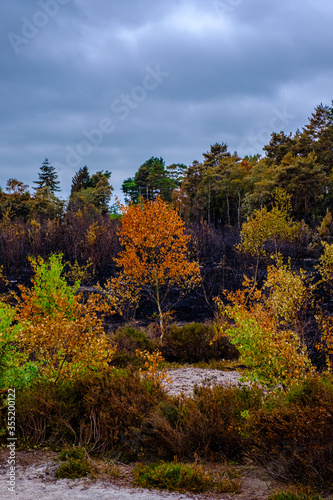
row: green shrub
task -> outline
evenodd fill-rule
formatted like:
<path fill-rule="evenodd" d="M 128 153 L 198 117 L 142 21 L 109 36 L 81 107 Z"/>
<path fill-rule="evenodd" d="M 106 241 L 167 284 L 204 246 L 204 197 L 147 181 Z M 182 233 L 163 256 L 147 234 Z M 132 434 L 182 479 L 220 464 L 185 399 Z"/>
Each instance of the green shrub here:
<path fill-rule="evenodd" d="M 286 396 L 286 399 L 289 404 L 296 404 L 304 407 L 306 406 L 315 407 L 319 405 L 324 401 L 327 403 L 333 403 L 333 375 L 318 375 L 316 376 L 308 377 L 300 384 L 296 384 L 290 388 Z"/>
<path fill-rule="evenodd" d="M 142 426 L 145 420 L 156 407 L 160 401 L 166 398 L 165 393 L 158 387 L 143 378 L 135 371 L 129 371 L 117 372 L 112 376 L 84 380 L 80 385 L 79 389 L 83 396 L 85 419 L 82 434 L 84 442 L 93 444 L 94 450 L 101 452 L 108 451 L 112 453 L 120 453 L 123 459 L 129 460 L 136 459 L 142 445 Z"/>
<path fill-rule="evenodd" d="M 318 494 L 306 493 L 297 493 L 290 491 L 280 491 L 282 492 L 275 493 L 269 496 L 267 500 L 322 500 L 322 499 Z"/>
<path fill-rule="evenodd" d="M 192 465 L 179 462 L 164 462 L 147 465 L 138 464 L 134 471 L 134 485 L 146 488 L 152 488 L 165 489 L 171 491 L 199 493 L 210 490 L 217 486 L 217 482 L 212 475 L 205 472 L 202 467 L 196 464 Z"/>
<path fill-rule="evenodd" d="M 112 359 L 112 365 L 122 369 L 130 365 L 137 367 L 143 367 L 144 361 L 134 353 L 138 350 L 152 352 L 154 349 L 154 344 L 147 336 L 145 332 L 136 329 L 130 326 L 123 326 L 125 327 L 118 328 L 114 335 L 113 339 L 117 346 L 117 350 Z"/>
<path fill-rule="evenodd" d="M 59 459 L 64 462 L 60 466 L 56 472 L 56 478 L 64 478 L 73 479 L 87 476 L 88 474 L 92 472 L 93 468 L 91 464 L 88 460 L 88 455 L 85 449 L 81 447 L 75 447 L 71 448 L 67 448 L 62 450 L 59 455 Z"/>
<path fill-rule="evenodd" d="M 88 474 L 92 472 L 92 468 L 88 461 L 84 460 L 77 460 L 71 459 L 73 460 L 66 461 L 61 464 L 59 468 L 56 472 L 56 477 L 63 479 L 65 478 L 70 479 L 74 479 L 84 477 L 88 475 Z"/>
<path fill-rule="evenodd" d="M 74 448 L 70 448 L 64 449 L 62 450 L 59 455 L 59 459 L 62 461 L 69 460 L 84 460 L 87 455 L 87 453 L 85 449 L 81 447 L 72 447 Z"/>
<path fill-rule="evenodd" d="M 211 359 L 238 359 L 238 352 L 231 344 L 226 337 L 222 337 L 211 343 L 217 333 L 213 324 L 203 324 L 194 322 L 183 326 L 172 325 L 166 334 L 164 340 L 164 344 L 162 353 L 167 361 L 175 361 L 185 363 L 194 363 L 202 361 L 207 361 Z"/>

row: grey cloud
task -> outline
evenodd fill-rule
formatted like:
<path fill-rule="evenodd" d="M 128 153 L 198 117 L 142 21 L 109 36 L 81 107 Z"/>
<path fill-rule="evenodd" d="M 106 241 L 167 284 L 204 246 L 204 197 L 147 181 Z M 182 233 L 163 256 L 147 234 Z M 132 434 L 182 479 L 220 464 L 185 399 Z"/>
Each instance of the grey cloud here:
<path fill-rule="evenodd" d="M 268 2 L 264 0 L 211 0 L 158 2 L 150 0 L 120 2 L 80 0 L 44 0 L 28 3 L 21 0 L 11 0 L 0 22 L 2 35 L 0 39 L 1 68 L 0 87 L 0 185 L 4 186 L 8 178 L 14 176 L 31 185 L 45 156 L 59 169 L 64 198 L 68 194 L 76 163 L 66 164 L 66 153 L 70 147 L 75 151 L 83 140 L 105 120 L 111 120 L 116 128 L 110 133 L 104 133 L 100 141 L 95 138 L 96 146 L 77 163 L 77 168 L 86 164 L 92 171 L 107 169 L 112 171 L 112 182 L 118 191 L 123 180 L 134 172 L 151 155 L 164 157 L 167 163 L 180 162 L 188 164 L 197 159 L 216 141 L 226 141 L 231 151 L 237 149 L 241 155 L 256 147 L 259 151 L 273 126 L 289 131 L 301 127 L 319 102 L 330 103 L 332 68 L 332 36 L 331 23 L 333 7 L 329 1 Z M 7 33 L 23 34 L 25 18 L 32 22 L 47 1 L 59 11 L 15 52 Z M 158 67 L 169 75 L 154 89 L 140 95 L 140 89 L 148 67 Z M 126 116 L 118 111 L 122 100 L 134 93 L 139 100 Z M 289 116 L 288 120 L 277 120 L 276 110 Z"/>

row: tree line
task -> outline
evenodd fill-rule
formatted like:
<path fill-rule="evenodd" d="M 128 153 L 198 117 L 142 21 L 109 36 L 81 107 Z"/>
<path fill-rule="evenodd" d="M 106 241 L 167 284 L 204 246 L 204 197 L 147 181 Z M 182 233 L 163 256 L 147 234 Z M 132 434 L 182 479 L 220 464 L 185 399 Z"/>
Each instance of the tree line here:
<path fill-rule="evenodd" d="M 296 220 L 303 220 L 312 225 L 325 215 L 327 209 L 332 210 L 333 196 L 332 176 L 333 160 L 333 107 L 321 104 L 315 108 L 306 125 L 295 133 L 273 132 L 269 143 L 263 147 L 264 157 L 259 154 L 241 158 L 237 152 L 231 153 L 224 142 L 214 144 L 203 156 L 203 161 L 194 161 L 189 167 L 179 162 L 166 166 L 163 158 L 153 156 L 140 166 L 134 176 L 124 180 L 121 188 L 126 202 L 137 203 L 140 196 L 150 200 L 158 196 L 174 205 L 185 222 L 196 222 L 203 220 L 216 227 L 239 226 L 255 209 L 272 206 L 274 190 L 281 188 L 291 195 L 292 212 Z M 113 211 L 110 205 L 113 188 L 110 182 L 111 171 L 100 171 L 91 175 L 87 166 L 79 169 L 73 176 L 69 200 L 66 204 L 55 196 L 60 190 L 56 169 L 45 159 L 39 172 L 33 194 L 29 193 L 27 185 L 16 179 L 9 179 L 5 188 L 0 190 L 0 217 L 9 214 L 11 218 L 26 221 L 35 218 L 47 218 L 52 219 L 62 216 L 66 212 L 85 207 L 88 211 L 103 214 Z"/>
<path fill-rule="evenodd" d="M 204 154 L 201 162 L 195 161 L 189 166 L 178 163 L 166 166 L 163 158 L 153 156 L 140 166 L 134 176 L 124 180 L 122 189 L 126 203 L 138 204 L 140 197 L 153 201 L 158 196 L 173 207 L 185 223 L 187 233 L 192 235 L 192 250 L 207 276 L 207 287 L 211 288 L 218 279 L 228 286 L 238 286 L 245 266 L 256 266 L 260 276 L 261 259 L 257 265 L 257 256 L 240 256 L 234 248 L 239 243 L 242 225 L 259 210 L 271 211 L 274 207 L 276 191 L 280 189 L 288 195 L 290 200 L 290 214 L 296 222 L 301 222 L 297 238 L 283 243 L 284 252 L 295 260 L 319 257 L 318 234 L 329 243 L 333 235 L 332 211 L 333 197 L 332 173 L 333 161 L 333 107 L 320 104 L 315 109 L 304 128 L 288 135 L 282 131 L 272 133 L 269 144 L 263 148 L 265 155 L 246 156 L 242 158 L 235 152 L 231 153 L 225 143 L 216 143 Z M 112 197 L 111 172 L 101 171 L 91 174 L 86 166 L 79 169 L 73 177 L 69 199 L 66 203 L 58 197 L 60 189 L 56 170 L 45 157 L 31 194 L 27 185 L 16 179 L 9 179 L 5 188 L 0 191 L 0 263 L 8 274 L 22 275 L 29 255 L 46 257 L 53 252 L 61 252 L 69 262 L 83 265 L 90 261 L 97 280 L 114 272 L 114 260 L 120 248 L 117 232 L 121 217 L 118 208 L 110 205 Z"/>

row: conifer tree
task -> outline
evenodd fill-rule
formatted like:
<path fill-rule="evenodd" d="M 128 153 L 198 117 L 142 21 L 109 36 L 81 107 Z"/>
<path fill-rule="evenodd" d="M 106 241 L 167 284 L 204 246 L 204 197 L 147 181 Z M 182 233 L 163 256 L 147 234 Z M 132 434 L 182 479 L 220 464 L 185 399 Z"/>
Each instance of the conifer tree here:
<path fill-rule="evenodd" d="M 89 188 L 90 175 L 87 166 L 84 166 L 79 169 L 75 174 L 73 178 L 72 179 L 71 192 L 71 196 L 74 192 L 78 192 L 82 189 L 86 189 L 88 186 Z"/>
<path fill-rule="evenodd" d="M 53 194 L 57 191 L 60 191 L 59 184 L 61 184 L 57 180 L 58 176 L 54 167 L 50 165 L 50 163 L 46 157 L 40 169 L 39 174 L 38 172 L 39 180 L 33 182 L 39 186 L 33 189 L 37 190 L 36 191 L 47 186 Z"/>

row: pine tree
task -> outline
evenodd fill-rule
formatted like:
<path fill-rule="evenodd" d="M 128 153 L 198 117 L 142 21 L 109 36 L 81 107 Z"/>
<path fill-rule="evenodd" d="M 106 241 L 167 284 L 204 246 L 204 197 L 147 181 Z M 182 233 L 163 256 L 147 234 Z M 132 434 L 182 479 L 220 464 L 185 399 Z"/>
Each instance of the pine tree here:
<path fill-rule="evenodd" d="M 298 147 L 298 153 L 302 156 L 308 156 L 313 150 L 317 157 L 318 163 L 322 165 L 326 173 L 329 174 L 333 167 L 333 107 L 321 104 L 316 107 L 314 112 L 309 119 L 309 123 L 304 128 L 298 139 L 297 145 Z"/>
<path fill-rule="evenodd" d="M 212 144 L 209 152 L 203 154 L 204 160 L 204 165 L 207 167 L 215 167 L 219 166 L 220 162 L 227 158 L 231 156 L 227 149 L 227 145 L 226 144 L 222 142 L 221 144 L 217 143 L 216 142 L 213 146 Z"/>
<path fill-rule="evenodd" d="M 72 179 L 71 192 L 71 196 L 74 192 L 78 192 L 82 189 L 86 189 L 88 186 L 89 188 L 90 175 L 87 166 L 85 166 L 80 168 L 78 172 L 77 171 Z"/>
<path fill-rule="evenodd" d="M 60 188 L 57 186 L 60 184 L 57 180 L 58 176 L 56 173 L 55 168 L 49 164 L 49 162 L 46 157 L 40 169 L 40 172 L 38 173 L 39 177 L 38 181 L 33 182 L 39 186 L 33 189 L 38 190 L 47 186 L 53 194 L 57 191 L 60 191 Z"/>

